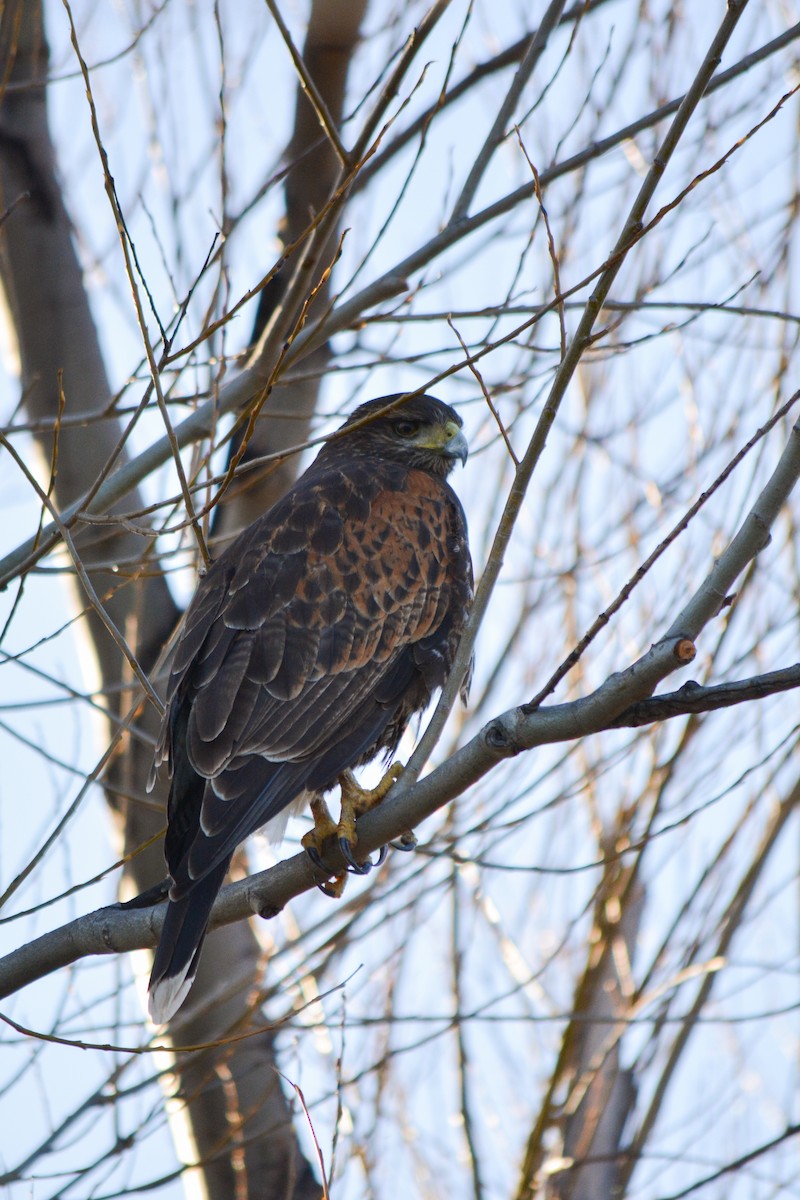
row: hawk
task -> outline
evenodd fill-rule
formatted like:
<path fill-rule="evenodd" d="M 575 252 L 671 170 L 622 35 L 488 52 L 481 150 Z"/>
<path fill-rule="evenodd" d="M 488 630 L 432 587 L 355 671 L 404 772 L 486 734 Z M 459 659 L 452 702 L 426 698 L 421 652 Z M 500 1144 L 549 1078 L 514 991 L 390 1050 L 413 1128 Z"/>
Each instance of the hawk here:
<path fill-rule="evenodd" d="M 450 672 L 472 600 L 472 569 L 463 509 L 446 479 L 457 460 L 466 460 L 467 444 L 457 412 L 433 397 L 395 395 L 363 403 L 326 444 L 288 493 L 237 537 L 208 570 L 189 605 L 174 653 L 154 771 L 165 762 L 171 778 L 165 853 L 171 883 L 167 909 L 150 979 L 150 1014 L 156 1024 L 165 1021 L 181 1006 L 194 977 L 213 904 L 238 843 L 280 815 L 284 826 L 291 807 L 311 797 L 317 828 L 302 841 L 316 862 L 333 827 L 321 796 L 340 781 L 343 815 L 337 831 L 345 858 L 363 872 L 353 854 L 355 816 L 389 789 L 396 770 L 374 794 L 361 793 L 348 771 L 382 753 L 393 753 L 411 717 L 425 708 Z"/>

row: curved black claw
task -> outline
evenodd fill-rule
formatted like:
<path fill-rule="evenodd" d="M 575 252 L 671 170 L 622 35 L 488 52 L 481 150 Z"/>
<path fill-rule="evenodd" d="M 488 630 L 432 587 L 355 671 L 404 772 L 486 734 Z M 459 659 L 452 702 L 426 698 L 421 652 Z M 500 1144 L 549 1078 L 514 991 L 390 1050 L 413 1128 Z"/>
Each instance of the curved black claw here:
<path fill-rule="evenodd" d="M 329 869 L 323 861 L 315 847 L 311 846 L 306 846 L 305 849 L 306 853 L 316 868 L 325 871 L 329 871 Z"/>
<path fill-rule="evenodd" d="M 306 846 L 305 850 L 313 865 L 318 869 L 330 875 L 330 868 L 325 864 L 316 848 L 312 846 Z M 340 897 L 341 893 L 341 887 L 334 882 L 333 884 L 323 881 L 316 885 L 321 892 L 327 896 L 335 899 Z"/>
<path fill-rule="evenodd" d="M 344 837 L 340 837 L 338 840 L 341 853 L 348 864 L 348 870 L 352 873 L 360 875 L 366 875 L 373 869 L 381 866 L 386 859 L 388 852 L 388 847 L 384 845 L 378 852 L 377 859 L 373 863 L 368 859 L 360 864 L 354 857 L 351 843 Z"/>
<path fill-rule="evenodd" d="M 363 863 L 359 863 L 352 854 L 352 849 L 350 844 L 345 838 L 339 839 L 340 850 L 348 863 L 348 871 L 355 874 L 364 875 L 368 874 L 371 870 L 380 867 L 386 860 L 388 853 L 388 846 L 384 845 L 379 849 L 376 860 L 373 863 L 369 858 Z"/>
<path fill-rule="evenodd" d="M 332 884 L 326 882 L 322 882 L 317 884 L 318 889 L 326 896 L 333 899 L 339 899 L 341 896 L 341 890 L 336 883 Z"/>
<path fill-rule="evenodd" d="M 416 849 L 418 842 L 413 832 L 407 831 L 397 840 L 390 843 L 391 847 L 396 850 L 408 853 Z"/>
<path fill-rule="evenodd" d="M 348 872 L 359 875 L 367 875 L 371 870 L 373 865 L 368 859 L 363 863 L 359 863 L 354 857 L 352 845 L 348 839 L 342 836 L 338 838 L 338 844 L 343 857 L 348 864 Z"/>

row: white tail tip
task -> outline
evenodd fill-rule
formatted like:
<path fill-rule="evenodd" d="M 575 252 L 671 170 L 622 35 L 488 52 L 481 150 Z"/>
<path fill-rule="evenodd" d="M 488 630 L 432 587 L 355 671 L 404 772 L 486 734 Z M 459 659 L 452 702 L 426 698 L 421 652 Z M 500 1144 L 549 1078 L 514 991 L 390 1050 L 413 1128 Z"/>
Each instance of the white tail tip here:
<path fill-rule="evenodd" d="M 182 1005 L 194 981 L 194 974 L 189 975 L 185 972 L 177 976 L 165 978 L 150 986 L 148 997 L 148 1005 L 151 1022 L 155 1025 L 160 1025 L 166 1023 Z"/>

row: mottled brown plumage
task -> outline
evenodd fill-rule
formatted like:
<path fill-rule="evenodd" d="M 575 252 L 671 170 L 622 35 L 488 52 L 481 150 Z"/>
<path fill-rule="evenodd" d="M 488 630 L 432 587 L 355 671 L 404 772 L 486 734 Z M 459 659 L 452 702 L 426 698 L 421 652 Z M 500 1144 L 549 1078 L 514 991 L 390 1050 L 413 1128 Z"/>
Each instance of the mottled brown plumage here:
<path fill-rule="evenodd" d="M 383 751 L 393 752 L 411 715 L 423 709 L 448 676 L 472 598 L 472 576 L 463 511 L 445 477 L 467 449 L 455 411 L 431 397 L 422 395 L 385 412 L 399 396 L 362 404 L 285 497 L 241 534 L 209 569 L 188 609 L 174 655 L 156 764 L 166 763 L 172 777 L 165 853 L 172 881 L 168 911 L 151 978 L 151 1013 L 160 1022 L 180 1005 L 193 977 L 212 905 L 237 844 L 306 793 L 320 793 L 332 787 L 343 772 Z"/>

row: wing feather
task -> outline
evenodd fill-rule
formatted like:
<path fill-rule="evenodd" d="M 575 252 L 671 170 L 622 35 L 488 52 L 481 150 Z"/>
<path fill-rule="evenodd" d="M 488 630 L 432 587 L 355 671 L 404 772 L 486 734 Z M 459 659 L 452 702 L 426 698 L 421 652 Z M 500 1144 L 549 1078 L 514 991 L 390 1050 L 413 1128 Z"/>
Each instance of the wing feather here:
<path fill-rule="evenodd" d="M 260 628 L 258 636 L 254 640 L 254 644 L 250 667 L 250 678 L 257 683 L 266 684 L 274 680 L 283 660 L 286 641 L 286 619 L 284 613 L 278 613 L 268 622 Z"/>
<path fill-rule="evenodd" d="M 320 639 L 320 633 L 318 629 L 298 627 L 288 627 L 282 662 L 273 679 L 264 686 L 270 697 L 282 703 L 295 700 L 302 695 L 316 662 Z"/>
<path fill-rule="evenodd" d="M 195 726 L 190 722 L 187 732 L 187 748 L 190 760 L 195 770 L 209 778 L 216 776 L 238 755 L 242 738 L 260 698 L 261 690 L 258 684 L 249 679 L 245 679 L 237 692 L 226 723 L 215 738 L 206 740 L 199 737 Z"/>
<path fill-rule="evenodd" d="M 352 601 L 338 592 L 336 596 L 342 595 L 341 611 L 337 604 L 336 615 L 332 615 L 332 619 L 327 620 L 322 630 L 317 656 L 317 677 L 337 674 L 341 664 L 350 663 L 356 634 L 356 611 Z"/>
<path fill-rule="evenodd" d="M 227 583 L 224 572 L 213 567 L 203 581 L 186 612 L 179 641 L 174 656 L 171 671 L 171 683 L 175 683 L 191 665 L 193 660 L 207 641 L 210 631 L 215 629 L 217 616 L 226 599 Z"/>
<path fill-rule="evenodd" d="M 200 684 L 197 688 L 191 714 L 190 727 L 202 741 L 211 742 L 217 738 L 225 727 L 235 706 L 238 694 L 246 677 L 252 650 L 252 636 L 234 636 L 229 633 L 220 642 L 211 658 L 201 665 Z"/>

